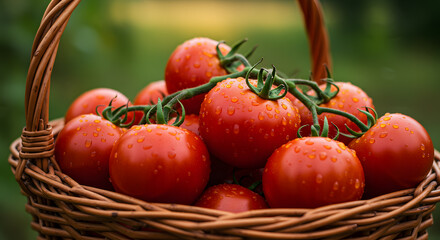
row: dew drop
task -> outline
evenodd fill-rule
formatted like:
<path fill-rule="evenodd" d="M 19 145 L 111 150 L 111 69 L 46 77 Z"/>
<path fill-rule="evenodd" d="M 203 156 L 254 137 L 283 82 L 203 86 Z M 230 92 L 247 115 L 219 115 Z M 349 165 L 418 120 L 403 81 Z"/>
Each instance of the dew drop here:
<path fill-rule="evenodd" d="M 168 152 L 168 156 L 170 159 L 174 159 L 176 157 L 176 153 L 174 151 L 170 151 Z"/>
<path fill-rule="evenodd" d="M 282 117 L 282 125 L 285 126 L 287 125 L 287 119 L 284 117 Z"/>
<path fill-rule="evenodd" d="M 235 134 L 239 134 L 239 132 L 240 128 L 238 124 L 234 124 L 233 129 L 233 133 Z"/>
<path fill-rule="evenodd" d="M 323 177 L 321 174 L 317 174 L 316 177 L 315 181 L 317 181 L 315 182 L 319 184 L 322 183 Z"/>
<path fill-rule="evenodd" d="M 266 104 L 266 108 L 269 112 L 270 111 L 273 109 L 272 106 L 271 106 L 268 104 Z"/>
<path fill-rule="evenodd" d="M 381 138 L 385 138 L 387 136 L 387 132 L 384 132 L 380 134 L 379 137 Z"/>
<path fill-rule="evenodd" d="M 92 141 L 90 140 L 86 140 L 85 142 L 85 146 L 86 148 L 90 148 L 92 144 Z"/>
<path fill-rule="evenodd" d="M 325 152 L 321 152 L 319 155 L 319 157 L 321 160 L 325 160 L 327 158 L 327 154 Z"/>
<path fill-rule="evenodd" d="M 361 180 L 357 179 L 355 181 L 355 188 L 358 189 L 359 189 L 361 184 L 360 185 L 360 181 Z"/>
<path fill-rule="evenodd" d="M 231 116 L 235 113 L 235 108 L 231 106 L 229 106 L 227 110 L 228 115 L 232 115 Z"/>
<path fill-rule="evenodd" d="M 339 189 L 339 183 L 336 181 L 333 185 L 333 190 L 336 191 Z"/>
<path fill-rule="evenodd" d="M 238 98 L 234 96 L 234 97 L 231 98 L 231 102 L 235 103 L 238 102 L 239 99 Z"/>
<path fill-rule="evenodd" d="M 375 143 L 375 139 L 373 138 L 372 138 L 368 141 L 372 144 Z"/>
<path fill-rule="evenodd" d="M 152 148 L 152 146 L 150 145 L 145 145 L 147 146 L 143 146 L 144 151 L 145 150 L 148 150 Z"/>

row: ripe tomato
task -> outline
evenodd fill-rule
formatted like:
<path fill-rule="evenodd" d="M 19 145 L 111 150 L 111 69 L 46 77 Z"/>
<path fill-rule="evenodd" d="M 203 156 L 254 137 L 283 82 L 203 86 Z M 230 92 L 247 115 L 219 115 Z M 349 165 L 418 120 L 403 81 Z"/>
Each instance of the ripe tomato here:
<path fill-rule="evenodd" d="M 252 191 L 242 186 L 235 184 L 219 184 L 221 185 L 216 185 L 209 188 L 204 192 L 199 200 L 195 204 L 196 206 L 226 211 L 235 213 L 248 211 L 250 210 L 263 209 L 268 208 L 267 204 L 263 197 Z"/>
<path fill-rule="evenodd" d="M 65 123 L 66 123 L 76 117 L 85 114 L 96 114 L 96 110 L 97 108 L 100 114 L 109 104 L 113 98 L 112 106 L 116 108 L 127 104 L 131 105 L 127 97 L 118 91 L 112 89 L 106 88 L 96 88 L 88 91 L 84 93 L 74 100 L 74 101 L 70 106 L 65 116 Z M 134 115 L 131 111 L 128 115 L 126 123 L 130 123 L 132 120 Z"/>
<path fill-rule="evenodd" d="M 108 161 L 113 145 L 122 134 L 122 130 L 106 120 L 96 115 L 89 114 L 87 115 L 82 115 L 73 119 L 67 123 L 57 137 L 55 147 L 55 158 L 59 165 L 62 171 L 81 184 L 107 189 L 112 189 L 109 179 Z"/>
<path fill-rule="evenodd" d="M 250 90 L 247 85 L 245 79 L 241 78 L 231 79 L 220 82 L 211 90 L 207 94 L 200 110 L 200 122 L 199 131 L 209 150 L 212 154 L 221 160 L 235 167 L 242 168 L 260 168 L 264 166 L 268 158 L 274 150 L 291 139 L 295 138 L 300 124 L 300 118 L 297 108 L 292 105 L 289 99 L 282 98 L 275 101 L 271 100 L 264 100 Z M 255 85 L 256 81 L 250 80 Z"/>
<path fill-rule="evenodd" d="M 372 197 L 395 191 L 414 187 L 424 179 L 432 167 L 434 156 L 434 149 L 432 141 L 429 135 L 423 126 L 411 117 L 400 114 L 387 114 L 379 119 L 377 123 L 373 126 L 361 137 L 351 142 L 349 147 L 355 150 L 364 168 L 366 181 L 365 196 Z"/>
<path fill-rule="evenodd" d="M 138 93 L 135 98 L 133 102 L 134 105 L 146 105 L 157 104 L 157 100 L 160 98 L 162 100 L 164 96 L 168 96 L 168 93 L 164 79 L 159 81 L 151 82 Z"/>
<path fill-rule="evenodd" d="M 339 87 L 340 90 L 336 97 L 332 99 L 327 103 L 319 105 L 323 107 L 336 109 L 350 113 L 354 115 L 366 125 L 368 121 L 367 116 L 359 111 L 358 109 L 365 110 L 366 107 L 374 108 L 371 98 L 360 88 L 350 83 L 342 82 L 338 82 L 334 83 Z M 349 134 L 348 130 L 346 129 L 345 124 L 352 129 L 356 131 L 360 131 L 358 126 L 346 118 L 332 113 L 323 113 L 318 116 L 320 126 L 323 126 L 324 118 L 327 117 L 328 121 L 336 125 L 341 133 Z M 292 103 L 297 106 L 301 117 L 301 124 L 303 125 L 308 124 L 309 126 L 313 125 L 313 120 L 311 112 L 296 98 Z M 335 137 L 337 132 L 335 127 L 331 124 L 329 126 L 329 132 L 328 136 L 331 138 Z M 338 140 L 348 145 L 352 139 L 339 134 Z M 301 129 L 301 136 L 310 136 L 310 127 L 305 127 Z M 319 87 L 325 90 L 325 83 Z M 314 95 L 312 90 L 308 94 Z M 332 86 L 333 92 L 337 89 Z"/>
<path fill-rule="evenodd" d="M 219 59 L 216 52 L 217 41 L 207 38 L 193 38 L 178 46 L 171 55 L 167 63 L 165 71 L 165 83 L 170 94 L 186 88 L 192 88 L 207 83 L 212 77 L 225 75 L 227 74 L 226 70 L 221 67 Z M 187 113 L 199 114 L 200 106 L 204 98 L 204 94 L 201 94 L 190 99 L 182 100 L 182 104 L 183 104 Z M 220 51 L 225 55 L 230 51 L 230 47 L 225 44 L 220 44 Z"/>
<path fill-rule="evenodd" d="M 183 204 L 192 204 L 202 192 L 206 185 L 209 177 L 210 169 L 210 163 L 209 154 L 201 138 L 188 130 L 172 126 L 151 124 L 135 126 L 122 135 L 113 148 L 109 162 L 109 168 L 111 181 L 116 191 L 131 196 L 147 201 L 154 202 L 176 203 Z"/>
<path fill-rule="evenodd" d="M 319 137 L 305 137 L 298 139 L 292 140 L 276 150 L 267 161 L 263 175 L 263 191 L 269 206 L 278 208 L 282 207 L 301 208 L 314 208 L 326 205 L 361 199 L 364 187 L 364 175 L 362 166 L 354 151 L 350 150 L 341 142 L 336 141 L 329 138 Z"/>
<path fill-rule="evenodd" d="M 188 114 L 190 115 L 186 115 L 184 121 L 180 126 L 180 127 L 191 131 L 198 135 L 199 135 L 199 116 L 194 114 Z M 169 120 L 168 124 L 172 124 L 177 119 L 175 118 L 171 118 L 173 119 Z"/>

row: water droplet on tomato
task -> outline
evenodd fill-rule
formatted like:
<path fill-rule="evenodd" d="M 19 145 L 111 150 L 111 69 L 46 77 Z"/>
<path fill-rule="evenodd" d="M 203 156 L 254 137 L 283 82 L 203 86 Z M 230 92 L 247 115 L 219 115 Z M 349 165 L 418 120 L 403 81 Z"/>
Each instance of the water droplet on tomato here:
<path fill-rule="evenodd" d="M 316 177 L 315 182 L 319 184 L 322 183 L 323 179 L 323 176 L 321 174 L 317 174 Z"/>
<path fill-rule="evenodd" d="M 233 133 L 235 134 L 239 134 L 240 126 L 238 124 L 234 124 L 233 129 Z"/>
<path fill-rule="evenodd" d="M 359 189 L 361 185 L 360 181 L 361 180 L 357 179 L 355 181 L 355 189 Z"/>
<path fill-rule="evenodd" d="M 227 110 L 228 115 L 232 115 L 231 116 L 235 113 L 235 108 L 233 106 L 229 106 Z"/>
<path fill-rule="evenodd" d="M 334 182 L 333 187 L 334 192 L 335 191 L 339 190 L 339 184 L 336 180 L 336 182 Z"/>

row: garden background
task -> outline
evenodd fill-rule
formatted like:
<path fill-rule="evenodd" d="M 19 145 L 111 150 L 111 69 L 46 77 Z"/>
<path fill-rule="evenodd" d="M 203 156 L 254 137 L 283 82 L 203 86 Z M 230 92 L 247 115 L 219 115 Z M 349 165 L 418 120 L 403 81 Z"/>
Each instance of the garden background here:
<path fill-rule="evenodd" d="M 74 13 L 62 37 L 52 77 L 50 112 L 51 119 L 62 117 L 72 101 L 83 92 L 93 88 L 102 87 L 115 88 L 133 100 L 138 91 L 152 81 L 163 79 L 167 59 L 176 46 L 193 37 L 203 36 L 233 44 L 245 38 L 250 39 L 241 52 L 246 52 L 258 44 L 258 48 L 251 60 L 251 64 L 264 57 L 263 65 L 269 67 L 273 64 L 281 71 L 293 77 L 308 78 L 310 71 L 309 49 L 301 14 L 295 1 L 289 0 L 221 0 L 192 0 L 188 1 L 154 0 L 94 0 L 82 2 Z M 408 0 L 359 0 L 355 2 L 347 0 L 322 0 L 330 38 L 335 81 L 349 81 L 361 87 L 371 96 L 380 115 L 389 112 L 400 112 L 411 116 L 423 124 L 430 134 L 436 148 L 440 150 L 440 113 L 439 108 L 440 72 L 440 19 L 437 15 L 440 1 L 415 2 Z M 25 123 L 24 108 L 24 90 L 32 43 L 44 11 L 50 1 L 22 0 L 1 0 L 0 5 L 0 123 L 2 127 L 0 133 L 0 239 L 35 239 L 36 234 L 30 227 L 31 217 L 24 210 L 26 199 L 21 195 L 7 162 L 9 144 L 19 136 Z M 431 239 L 440 239 L 440 209 L 434 213 L 435 225 L 429 229 Z"/>

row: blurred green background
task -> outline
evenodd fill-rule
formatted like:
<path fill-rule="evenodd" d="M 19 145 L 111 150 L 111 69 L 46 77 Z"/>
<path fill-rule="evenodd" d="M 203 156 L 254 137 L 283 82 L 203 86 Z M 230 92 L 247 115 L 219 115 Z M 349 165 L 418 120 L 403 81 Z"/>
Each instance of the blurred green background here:
<path fill-rule="evenodd" d="M 280 70 L 294 77 L 308 78 L 310 71 L 308 44 L 301 16 L 296 2 L 291 0 L 253 1 L 224 1 L 206 0 L 176 1 L 154 0 L 136 1 L 94 0 L 82 2 L 74 13 L 62 38 L 52 77 L 50 111 L 51 119 L 62 117 L 70 104 L 79 94 L 92 88 L 105 87 L 118 89 L 132 100 L 138 91 L 152 81 L 163 79 L 167 59 L 176 46 L 188 39 L 198 36 L 203 36 L 226 41 L 231 44 L 246 38 L 250 39 L 242 51 L 246 52 L 256 45 L 260 47 L 251 59 L 252 64 L 262 57 L 266 66 L 273 64 Z M 334 68 L 334 78 L 338 81 L 349 81 L 361 87 L 371 96 L 380 115 L 386 112 L 399 112 L 412 116 L 424 125 L 433 139 L 436 148 L 440 149 L 439 101 L 440 79 L 438 75 L 440 64 L 439 26 L 440 22 L 436 12 L 440 7 L 440 1 L 433 1 L 417 3 L 407 0 L 359 0 L 355 2 L 347 0 L 322 0 L 329 32 Z M 30 217 L 24 210 L 26 199 L 20 193 L 7 161 L 10 142 L 19 137 L 24 124 L 24 97 L 25 83 L 32 42 L 44 11 L 49 1 L 13 0 L 0 1 L 0 97 L 1 125 L 5 126 L 0 132 L 0 156 L 2 160 L 0 166 L 0 239 L 35 239 L 36 235 L 30 228 Z M 440 239 L 440 210 L 435 211 L 435 225 L 430 228 L 430 239 Z"/>

